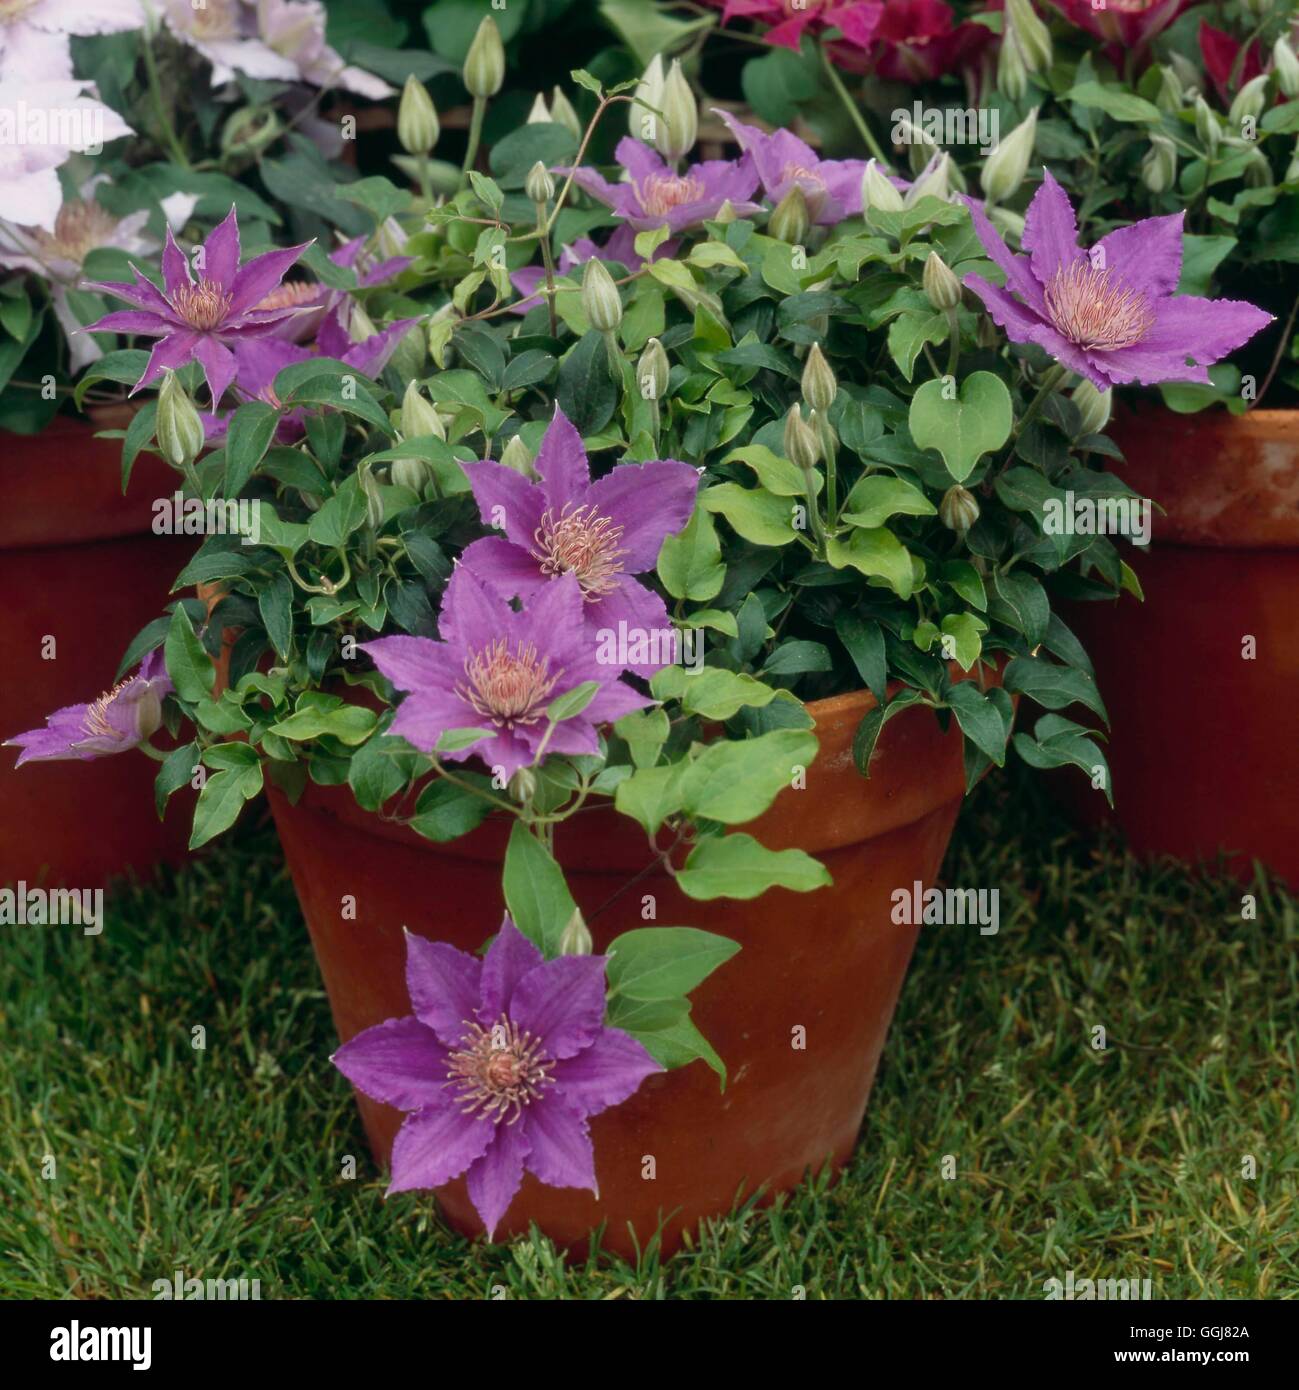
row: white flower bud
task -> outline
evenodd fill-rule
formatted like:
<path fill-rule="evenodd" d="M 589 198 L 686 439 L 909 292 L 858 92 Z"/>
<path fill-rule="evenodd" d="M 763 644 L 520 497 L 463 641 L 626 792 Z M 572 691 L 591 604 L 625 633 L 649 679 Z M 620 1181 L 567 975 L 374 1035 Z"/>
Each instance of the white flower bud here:
<path fill-rule="evenodd" d="M 837 395 L 837 379 L 818 343 L 813 343 L 806 359 L 801 380 L 802 397 L 811 409 L 823 414 L 829 411 Z"/>
<path fill-rule="evenodd" d="M 560 87 L 556 85 L 553 89 L 550 104 L 550 113 L 552 121 L 565 127 L 576 137 L 580 139 L 582 132 L 582 127 L 576 111 Z"/>
<path fill-rule="evenodd" d="M 543 94 L 539 93 L 535 98 L 525 124 L 542 123 L 551 123 L 553 118 Z"/>
<path fill-rule="evenodd" d="M 394 485 L 408 489 L 421 497 L 424 489 L 432 478 L 432 471 L 424 459 L 413 458 L 401 458 L 392 463 L 390 471 L 391 480 Z"/>
<path fill-rule="evenodd" d="M 664 82 L 661 97 L 662 118 L 658 121 L 655 136 L 655 148 L 669 161 L 679 160 L 695 145 L 698 129 L 698 102 L 682 72 L 679 60 L 674 60 Z"/>
<path fill-rule="evenodd" d="M 862 180 L 862 200 L 863 212 L 872 208 L 886 212 L 898 212 L 903 210 L 905 205 L 902 194 L 885 174 L 876 161 L 872 159 L 867 163 Z"/>
<path fill-rule="evenodd" d="M 603 262 L 595 257 L 585 263 L 581 291 L 581 303 L 584 314 L 593 327 L 605 334 L 615 332 L 621 322 L 623 311 L 619 291 Z"/>
<path fill-rule="evenodd" d="M 1177 153 L 1173 142 L 1165 136 L 1157 134 L 1151 137 L 1151 147 L 1141 163 L 1141 176 L 1146 189 L 1157 194 L 1165 192 L 1173 187 L 1177 172 Z"/>
<path fill-rule="evenodd" d="M 544 164 L 539 159 L 529 172 L 525 184 L 525 194 L 534 204 L 545 205 L 554 197 L 555 191 L 554 180 Z"/>
<path fill-rule="evenodd" d="M 1167 65 L 1160 65 L 1161 79 L 1160 88 L 1156 98 L 1156 105 L 1165 113 L 1173 113 L 1181 110 L 1184 100 L 1184 92 L 1183 85 L 1175 69 Z"/>
<path fill-rule="evenodd" d="M 791 245 L 803 244 L 810 226 L 809 208 L 801 187 L 795 182 L 772 212 L 768 222 L 767 232 L 770 236 Z"/>
<path fill-rule="evenodd" d="M 1208 104 L 1203 97 L 1198 96 L 1195 103 L 1195 127 L 1197 135 L 1211 157 L 1215 154 L 1224 132 L 1221 120 Z"/>
<path fill-rule="evenodd" d="M 384 518 L 384 506 L 379 484 L 369 466 L 359 469 L 360 484 L 366 500 L 367 514 L 367 522 L 372 529 L 377 530 L 382 526 Z"/>
<path fill-rule="evenodd" d="M 414 438 L 433 436 L 443 440 L 447 438 L 445 427 L 436 409 L 423 397 L 416 381 L 410 381 L 407 386 L 403 397 L 400 414 L 400 431 L 403 438 Z"/>
<path fill-rule="evenodd" d="M 504 465 L 512 469 L 532 481 L 536 481 L 539 477 L 534 466 L 533 457 L 520 435 L 516 433 L 511 437 L 503 448 L 500 461 Z"/>
<path fill-rule="evenodd" d="M 503 85 L 506 65 L 504 49 L 499 29 L 491 15 L 482 20 L 468 51 L 463 68 L 463 82 L 470 95 L 476 99 L 495 97 Z"/>
<path fill-rule="evenodd" d="M 155 426 L 155 437 L 160 452 L 166 461 L 175 468 L 183 469 L 192 464 L 202 450 L 205 440 L 204 429 L 199 414 L 173 371 L 167 369 L 159 394 Z"/>
<path fill-rule="evenodd" d="M 961 303 L 962 287 L 958 278 L 937 252 L 930 252 L 923 270 L 922 283 L 925 294 L 933 307 L 942 313 L 955 308 Z"/>
<path fill-rule="evenodd" d="M 652 337 L 646 343 L 637 366 L 637 378 L 645 398 L 660 401 L 668 391 L 670 367 L 666 352 L 658 338 Z"/>
<path fill-rule="evenodd" d="M 439 138 L 440 128 L 436 108 L 425 86 L 412 75 L 407 79 L 400 99 L 397 118 L 397 132 L 399 141 L 408 154 L 426 157 L 434 148 Z"/>
<path fill-rule="evenodd" d="M 561 934 L 558 952 L 560 956 L 580 956 L 591 955 L 593 948 L 593 940 L 580 911 L 576 909 Z"/>
<path fill-rule="evenodd" d="M 376 334 L 377 329 L 361 305 L 355 303 L 351 306 L 348 329 L 351 340 L 355 343 L 363 343 Z"/>
<path fill-rule="evenodd" d="M 1268 74 L 1260 74 L 1242 86 L 1229 108 L 1228 125 L 1239 131 L 1245 121 L 1257 121 L 1264 109 L 1266 101 L 1266 91 L 1269 80 Z"/>
<path fill-rule="evenodd" d="M 1080 437 L 1100 433 L 1109 421 L 1112 408 L 1112 390 L 1099 391 L 1090 380 L 1084 379 L 1071 393 L 1070 398 L 1080 414 Z"/>
<path fill-rule="evenodd" d="M 992 202 L 1003 202 L 1014 194 L 1022 183 L 1027 172 L 1035 143 L 1038 108 L 1034 108 L 1025 120 L 997 144 L 984 163 L 980 180 L 987 199 Z"/>
<path fill-rule="evenodd" d="M 947 201 L 950 196 L 950 176 L 954 166 L 949 154 L 943 152 L 930 159 L 904 196 L 904 206 L 911 207 L 923 197 L 930 196 Z"/>
<path fill-rule="evenodd" d="M 1011 30 L 1021 50 L 1023 63 L 1029 72 L 1038 73 L 1050 68 L 1053 57 L 1052 41 L 1048 28 L 1036 12 L 1030 0 L 1006 0 L 1005 8 Z"/>
<path fill-rule="evenodd" d="M 1290 99 L 1299 95 L 1299 59 L 1294 48 L 1286 36 L 1282 34 L 1277 40 L 1273 48 L 1273 67 L 1281 93 Z"/>
<path fill-rule="evenodd" d="M 1004 35 L 999 51 L 997 62 L 997 87 L 1011 101 L 1017 103 L 1026 95 L 1028 88 L 1028 69 L 1018 41 L 1012 31 Z"/>
<path fill-rule="evenodd" d="M 940 501 L 939 510 L 940 519 L 946 527 L 962 535 L 970 529 L 978 519 L 980 510 L 977 500 L 970 491 L 958 484 L 950 488 Z"/>
<path fill-rule="evenodd" d="M 816 433 L 803 418 L 798 405 L 793 405 L 786 417 L 783 436 L 783 445 L 786 458 L 806 473 L 814 468 L 819 458 L 819 445 Z"/>
<path fill-rule="evenodd" d="M 633 137 L 645 143 L 654 143 L 654 135 L 662 119 L 658 113 L 662 110 L 663 90 L 665 78 L 661 56 L 656 54 L 646 69 L 633 92 L 633 98 L 629 105 L 629 131 Z M 645 133 L 648 122 L 651 135 L 647 138 Z"/>

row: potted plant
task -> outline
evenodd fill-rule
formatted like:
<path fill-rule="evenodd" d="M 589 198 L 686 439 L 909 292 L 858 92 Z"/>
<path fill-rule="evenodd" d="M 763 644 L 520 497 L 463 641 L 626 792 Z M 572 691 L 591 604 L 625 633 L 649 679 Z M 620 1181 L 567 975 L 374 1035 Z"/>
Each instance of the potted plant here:
<path fill-rule="evenodd" d="M 1111 496 L 1095 387 L 1069 384 L 1070 340 L 1035 297 L 1039 346 L 997 331 L 1008 297 L 988 277 L 1026 288 L 1033 263 L 1010 252 L 978 204 L 952 196 L 944 157 L 909 184 L 870 162 L 822 161 L 790 133 L 734 123 L 739 159 L 691 163 L 698 101 L 676 64 L 623 91 L 577 71 L 596 108 L 580 140 L 555 123 L 532 124 L 496 147 L 406 245 L 434 365 L 419 378 L 315 351 L 275 364 L 276 338 L 235 344 L 230 389 L 214 392 L 222 444 L 203 455 L 204 426 L 177 376 L 163 374 L 155 430 L 180 451 L 193 495 L 255 505 L 247 536 L 210 536 L 177 588 L 200 578 L 223 587 L 202 625 L 184 600 L 139 640 L 148 662 L 120 713 L 141 747 L 160 718 L 188 731 L 158 769 L 158 797 L 199 784 L 192 845 L 208 843 L 266 788 L 343 1042 L 334 1062 L 354 1083 L 377 1161 L 392 1168 L 392 1191 L 433 1187 L 456 1227 L 500 1237 L 537 1225 L 568 1246 L 600 1226 L 622 1252 L 728 1209 L 739 1191 L 777 1190 L 851 1151 L 919 924 L 943 918 L 933 882 L 964 791 L 1013 747 L 1035 767 L 1105 767 L 1101 746 L 1059 711 L 1076 702 L 1105 713 L 1081 646 L 1052 608 L 1045 581 L 1085 562 L 1121 587 L 1127 576 L 1107 540 L 1050 535 L 1038 504 L 1056 489 Z M 170 247 L 162 260 L 169 304 L 200 290 L 222 304 L 240 274 L 233 212 L 200 284 Z M 1067 198 L 1054 184 L 1038 195 L 1026 223 L 1064 267 L 1078 256 Z M 614 107 L 631 122 L 615 153 L 626 182 L 586 162 L 591 135 Z M 489 42 L 468 58 L 469 89 L 491 95 L 503 57 Z M 43 758 L 67 753 L 66 718 L 18 740 Z M 173 341 L 153 356 L 175 372 L 212 349 Z M 1008 176 L 1029 157 L 1023 139 L 1002 152 Z M 1012 737 L 1016 701 L 1040 707 Z M 161 334 L 139 317 L 115 326 Z"/>
<path fill-rule="evenodd" d="M 1299 208 L 1299 66 L 1292 16 L 1282 7 L 1258 13 L 1236 6 L 1206 22 L 1203 11 L 1169 3 L 1118 14 L 1061 2 L 1053 56 L 1031 9 L 1017 1 L 1007 7 L 1007 46 L 1026 56 L 1036 72 L 1001 64 L 1001 96 L 1012 119 L 1035 112 L 1037 152 L 1079 203 L 1089 237 L 1114 234 L 1137 216 L 1180 231 L 1181 259 L 1163 267 L 1182 293 L 1260 304 L 1273 318 L 1231 363 L 1203 363 L 1182 378 L 1118 400 L 1108 431 L 1124 455 L 1120 476 L 1150 507 L 1116 529 L 1140 548 L 1132 561 L 1141 589 L 1112 603 L 1109 586 L 1070 580 L 1069 620 L 1088 648 L 1111 709 L 1115 815 L 1136 850 L 1198 860 L 1226 851 L 1233 870 L 1248 878 L 1255 860 L 1299 883 L 1299 820 L 1287 812 L 1298 765 L 1267 714 L 1288 702 L 1296 671 L 1289 610 L 1299 562 L 1299 425 L 1294 410 L 1299 381 L 1295 312 L 1299 294 L 1293 226 Z M 1074 784 L 1064 790 L 1094 816 L 1103 805 Z M 1204 322 L 1188 318 L 1179 344 L 1192 350 Z"/>

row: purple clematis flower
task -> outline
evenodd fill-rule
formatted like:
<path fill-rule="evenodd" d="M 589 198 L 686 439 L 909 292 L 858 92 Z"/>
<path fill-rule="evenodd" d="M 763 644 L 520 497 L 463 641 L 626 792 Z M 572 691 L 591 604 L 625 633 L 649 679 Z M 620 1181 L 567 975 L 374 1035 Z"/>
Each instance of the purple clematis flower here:
<path fill-rule="evenodd" d="M 724 121 L 742 150 L 752 157 L 767 198 L 775 206 L 795 185 L 802 190 L 812 222 L 821 225 L 833 225 L 862 211 L 862 179 L 867 166 L 862 160 L 822 160 L 812 148 L 788 130 L 781 129 L 768 133 L 755 126 L 745 125 L 724 109 L 714 108 L 714 113 Z"/>
<path fill-rule="evenodd" d="M 1071 370 L 1089 379 L 1100 390 L 1131 382 L 1149 385 L 1167 381 L 1209 383 L 1207 367 L 1232 352 L 1273 320 L 1271 315 L 1246 302 L 1208 299 L 1174 294 L 1181 273 L 1183 212 L 1149 219 L 1110 232 L 1087 253 L 1080 249 L 1074 211 L 1066 193 L 1047 170 L 1027 212 L 1022 242 L 1028 256 L 1012 254 L 981 208 L 972 199 L 964 199 L 986 252 L 1007 277 L 1004 289 L 975 274 L 966 275 L 964 283 L 982 299 L 991 316 L 1013 341 L 1036 343 Z"/>
<path fill-rule="evenodd" d="M 488 729 L 491 736 L 466 749 L 440 751 L 440 757 L 459 762 L 476 755 L 507 778 L 536 762 L 544 738 L 547 751 L 562 754 L 594 754 L 599 750 L 596 726 L 653 703 L 620 680 L 621 668 L 599 663 L 582 624 L 582 592 L 575 576 L 566 576 L 545 588 L 519 612 L 462 563 L 456 567 L 446 590 L 438 621 L 443 641 L 411 636 L 392 636 L 361 644 L 384 676 L 406 695 L 389 729 L 423 751 L 432 751 L 447 730 Z M 545 710 L 554 699 L 589 681 L 598 682 L 600 689 L 581 713 L 551 727 Z"/>
<path fill-rule="evenodd" d="M 623 183 L 610 183 L 594 170 L 584 166 L 577 169 L 573 181 L 637 230 L 652 230 L 666 224 L 674 234 L 699 225 L 714 215 L 728 199 L 740 217 L 748 217 L 760 209 L 749 200 L 758 186 L 758 174 L 751 157 L 746 155 L 739 161 L 708 161 L 690 166 L 679 175 L 655 151 L 628 135 L 619 142 L 614 156 L 630 177 Z M 565 168 L 555 171 L 566 175 L 572 171 Z"/>
<path fill-rule="evenodd" d="M 441 1186 L 467 1171 L 469 1195 L 491 1238 L 521 1185 L 525 1168 L 547 1186 L 598 1189 L 588 1119 L 634 1095 L 647 1076 L 664 1070 L 632 1036 L 605 1025 L 605 956 L 570 956 L 548 961 L 507 917 L 483 960 L 447 945 L 407 933 L 407 985 L 414 1013 L 367 1029 L 339 1048 L 331 1060 L 359 1091 L 408 1113 L 392 1147 L 390 1193 Z"/>
<path fill-rule="evenodd" d="M 638 270 L 646 263 L 636 252 L 634 245 L 636 232 L 625 223 L 615 229 L 604 246 L 600 248 L 590 237 L 581 237 L 562 248 L 557 267 L 558 274 L 563 274 L 595 257 L 624 264 L 632 273 Z M 509 306 L 509 313 L 526 314 L 529 310 L 544 304 L 544 299 L 535 292 L 544 279 L 544 269 L 540 266 L 527 266 L 510 274 L 511 285 L 525 298 Z M 657 248 L 651 259 L 672 258 L 679 244 L 677 240 L 670 239 Z"/>
<path fill-rule="evenodd" d="M 349 291 L 332 289 L 318 281 L 286 280 L 256 305 L 258 310 L 293 309 L 299 311 L 283 320 L 272 329 L 273 336 L 295 342 L 304 342 L 318 331 L 329 312 L 350 301 Z M 400 256 L 381 258 L 364 250 L 368 237 L 360 236 L 347 242 L 329 255 L 330 261 L 342 268 L 355 269 L 358 287 L 366 289 L 387 283 L 413 264 L 413 257 Z"/>
<path fill-rule="evenodd" d="M 135 674 L 90 703 L 65 707 L 48 716 L 45 727 L 14 736 L 4 742 L 22 749 L 15 768 L 31 761 L 84 760 L 129 751 L 149 739 L 162 723 L 162 700 L 174 689 L 165 669 L 162 648 L 156 648 L 145 657 Z"/>
<path fill-rule="evenodd" d="M 197 358 L 203 369 L 215 407 L 237 376 L 233 345 L 271 332 L 283 319 L 297 312 L 296 308 L 258 309 L 310 243 L 266 253 L 240 266 L 240 243 L 236 212 L 233 207 L 224 221 L 213 231 L 202 248 L 198 281 L 169 228 L 162 258 L 164 289 L 160 291 L 132 265 L 135 283 L 105 283 L 90 286 L 137 305 L 135 309 L 110 313 L 88 327 L 87 332 L 118 332 L 159 338 L 144 373 L 132 389 L 132 395 L 156 379 L 166 369 L 176 369 Z"/>
<path fill-rule="evenodd" d="M 587 455 L 578 432 L 558 407 L 542 441 L 535 466 L 541 481 L 534 483 L 504 464 L 489 460 L 465 466 L 484 524 L 504 530 L 505 535 L 477 540 L 464 550 L 461 563 L 504 597 L 531 602 L 564 576 L 573 575 L 580 589 L 589 643 L 607 649 L 606 634 L 623 635 L 633 655 L 624 665 L 638 675 L 649 676 L 672 659 L 675 633 L 661 597 L 631 576 L 654 570 L 664 538 L 683 529 L 692 515 L 700 474 L 687 463 L 671 460 L 619 464 L 606 476 L 592 483 Z M 635 659 L 637 641 L 643 653 L 660 652 L 662 660 Z"/>

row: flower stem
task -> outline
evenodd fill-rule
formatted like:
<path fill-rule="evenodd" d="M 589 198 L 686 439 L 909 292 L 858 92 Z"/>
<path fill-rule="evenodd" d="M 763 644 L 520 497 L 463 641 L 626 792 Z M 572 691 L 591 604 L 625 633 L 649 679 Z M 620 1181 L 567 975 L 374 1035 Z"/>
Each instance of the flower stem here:
<path fill-rule="evenodd" d="M 158 69 L 151 41 L 146 37 L 142 43 L 142 50 L 151 97 L 163 141 L 174 159 L 187 171 L 191 170 L 191 165 L 164 103 Z"/>
<path fill-rule="evenodd" d="M 1046 374 L 1039 388 L 1016 427 L 1014 438 L 1018 439 L 1025 428 L 1036 415 L 1048 396 L 1054 391 L 1066 374 L 1066 367 L 1056 363 Z"/>
<path fill-rule="evenodd" d="M 487 102 L 484 97 L 475 97 L 473 102 L 467 148 L 462 168 L 461 187 L 467 185 L 470 172 L 475 164 L 481 139 L 482 129 Z"/>
<path fill-rule="evenodd" d="M 888 162 L 872 131 L 847 89 L 830 59 L 827 49 L 822 42 L 820 49 L 823 64 L 831 85 L 873 156 L 883 164 Z"/>
<path fill-rule="evenodd" d="M 551 338 L 558 337 L 558 326 L 555 302 L 555 268 L 549 235 L 544 233 L 540 237 L 540 243 L 546 289 L 546 301 L 548 312 Z M 537 225 L 540 232 L 547 219 L 544 206 L 539 204 L 537 210 Z"/>

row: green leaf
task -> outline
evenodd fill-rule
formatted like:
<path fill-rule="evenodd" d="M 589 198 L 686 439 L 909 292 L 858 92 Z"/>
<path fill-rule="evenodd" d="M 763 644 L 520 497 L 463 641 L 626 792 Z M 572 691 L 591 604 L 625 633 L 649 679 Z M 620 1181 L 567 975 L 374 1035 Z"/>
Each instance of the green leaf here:
<path fill-rule="evenodd" d="M 688 765 L 682 779 L 681 792 L 684 808 L 693 816 L 735 825 L 746 822 L 762 814 L 782 790 L 795 784 L 798 773 L 812 762 L 819 746 L 815 735 L 801 730 L 782 729 L 749 740 L 714 743 Z"/>
<path fill-rule="evenodd" d="M 188 847 L 193 850 L 206 843 L 233 825 L 245 803 L 260 793 L 263 783 L 262 769 L 259 763 L 256 767 L 246 767 L 219 771 L 207 778 L 198 798 L 192 831 Z"/>
<path fill-rule="evenodd" d="M 224 489 L 227 498 L 237 497 L 252 476 L 270 446 L 279 418 L 278 411 L 263 401 L 249 401 L 238 408 L 231 417 L 225 448 L 226 459 Z"/>
<path fill-rule="evenodd" d="M 733 450 L 722 461 L 724 465 L 739 461 L 752 468 L 757 475 L 759 483 L 766 492 L 783 497 L 806 497 L 806 484 L 803 472 L 791 462 L 762 445 L 753 444 Z M 822 480 L 819 471 L 815 471 L 816 491 L 820 491 Z"/>
<path fill-rule="evenodd" d="M 1108 719 L 1105 707 L 1092 677 L 1080 669 L 1055 663 L 1039 657 L 1016 657 L 1008 664 L 1003 675 L 1003 686 L 1008 692 L 1024 694 L 1046 709 L 1058 710 L 1078 702 L 1104 718 Z"/>
<path fill-rule="evenodd" d="M 727 1072 L 724 1063 L 694 1024 L 687 1008 L 676 1009 L 671 1020 L 653 1028 L 635 1026 L 636 1020 L 654 1009 L 663 1010 L 666 1001 L 653 1004 L 646 1001 L 624 1000 L 620 998 L 614 1001 L 623 1007 L 611 1012 L 610 1023 L 629 1033 L 665 1068 L 670 1070 L 686 1065 L 695 1060 L 704 1060 L 721 1078 L 723 1091 Z"/>
<path fill-rule="evenodd" d="M 957 721 L 966 737 L 998 766 L 1004 765 L 1006 745 L 1010 730 L 1003 720 L 1002 714 L 997 705 L 982 693 L 974 681 L 959 681 L 952 686 L 947 701 L 955 713 Z"/>
<path fill-rule="evenodd" d="M 945 314 L 938 312 L 919 313 L 905 312 L 893 319 L 888 328 L 887 344 L 890 355 L 907 381 L 913 380 L 916 361 L 926 344 L 939 344 L 946 340 L 949 332 L 949 324 Z"/>
<path fill-rule="evenodd" d="M 678 699 L 685 710 L 711 720 L 723 721 L 729 719 L 742 707 L 765 707 L 777 694 L 776 690 L 746 673 L 738 673 L 722 668 L 707 667 L 694 673 L 677 666 L 670 666 L 656 673 L 651 682 L 651 690 L 657 699 Z"/>
<path fill-rule="evenodd" d="M 661 708 L 635 710 L 613 724 L 614 732 L 627 743 L 633 762 L 637 768 L 649 768 L 654 766 L 670 731 L 670 722 L 667 713 Z"/>
<path fill-rule="evenodd" d="M 602 335 L 597 330 L 590 330 L 560 363 L 556 392 L 558 404 L 580 435 L 587 436 L 597 433 L 610 422 L 617 404 L 618 394 L 616 385 L 610 371 L 606 346 Z"/>
<path fill-rule="evenodd" d="M 894 514 L 926 516 L 935 515 L 937 510 L 920 489 L 897 477 L 887 474 L 872 474 L 864 477 L 853 487 L 845 501 L 841 519 L 859 527 L 872 528 L 881 526 Z"/>
<path fill-rule="evenodd" d="M 721 483 L 708 488 L 699 497 L 699 504 L 708 511 L 724 515 L 734 530 L 744 539 L 759 545 L 780 546 L 791 543 L 795 539 L 792 506 L 786 499 L 767 492 L 761 488 L 747 489 L 735 483 Z"/>
<path fill-rule="evenodd" d="M 298 707 L 292 714 L 270 727 L 269 732 L 293 742 L 309 741 L 324 736 L 331 736 L 350 747 L 364 742 L 374 730 L 377 720 L 375 712 L 358 705 L 345 704 L 339 699 L 333 706 L 305 705 L 300 698 Z"/>
<path fill-rule="evenodd" d="M 552 700 L 547 706 L 546 715 L 552 723 L 559 723 L 575 717 L 583 712 L 599 692 L 601 688 L 600 681 L 588 680 Z"/>
<path fill-rule="evenodd" d="M 438 843 L 454 840 L 476 828 L 492 808 L 487 798 L 439 777 L 425 787 L 419 795 L 410 827 L 425 838 Z"/>
<path fill-rule="evenodd" d="M 199 641 L 183 604 L 178 603 L 173 613 L 164 646 L 165 666 L 179 697 L 188 703 L 197 703 L 208 698 L 215 684 L 215 666 Z"/>
<path fill-rule="evenodd" d="M 1032 767 L 1043 770 L 1070 765 L 1080 767 L 1094 782 L 1098 781 L 1108 801 L 1113 807 L 1112 780 L 1106 757 L 1094 738 L 1094 732 L 1057 715 L 1046 715 L 1037 722 L 1032 739 L 1026 733 L 1016 733 L 1013 742 L 1017 753 Z"/>
<path fill-rule="evenodd" d="M 516 821 L 512 829 L 506 852 L 503 874 L 503 889 L 508 911 L 516 926 L 550 958 L 557 956 L 561 935 L 577 910 L 559 866 L 538 839 L 521 822 Z"/>
<path fill-rule="evenodd" d="M 740 943 L 718 935 L 689 927 L 653 927 L 627 931 L 615 938 L 608 948 L 607 976 L 611 994 L 646 1001 L 670 1000 L 685 997 L 714 971 L 739 951 Z"/>
<path fill-rule="evenodd" d="M 367 512 L 367 502 L 357 474 L 352 474 L 340 484 L 338 490 L 313 513 L 307 527 L 308 537 L 319 544 L 332 548 L 341 547 L 352 533 L 365 523 Z"/>
<path fill-rule="evenodd" d="M 879 738 L 887 721 L 904 710 L 921 702 L 924 698 L 918 690 L 903 687 L 885 704 L 877 704 L 863 718 L 855 734 L 852 751 L 855 765 L 861 774 L 868 778 L 870 774 L 870 764 Z"/>
<path fill-rule="evenodd" d="M 1000 378 L 987 371 L 975 371 L 963 382 L 954 398 L 945 398 L 943 380 L 929 380 L 917 390 L 909 409 L 909 427 L 915 444 L 921 448 L 934 448 L 941 454 L 952 477 L 959 483 L 968 477 L 983 454 L 1001 447 L 1009 437 L 1013 422 L 1013 409 L 1009 391 Z"/>
<path fill-rule="evenodd" d="M 915 573 L 910 554 L 890 531 L 884 527 L 862 528 L 855 527 L 845 540 L 829 536 L 826 542 L 826 556 L 832 567 L 839 569 L 851 567 L 866 575 L 882 578 L 900 598 L 909 598 L 915 581 Z"/>
<path fill-rule="evenodd" d="M 417 760 L 403 740 L 393 737 L 379 736 L 370 739 L 355 752 L 349 764 L 348 781 L 359 805 L 367 811 L 376 812 L 389 800 L 404 788 Z"/>
<path fill-rule="evenodd" d="M 1037 646 L 1045 637 L 1050 617 L 1049 601 L 1040 581 L 1031 575 L 1013 572 L 1008 574 L 996 573 L 992 576 L 992 591 L 989 595 L 988 610 L 989 616 L 1023 633 L 1031 648 Z"/>
<path fill-rule="evenodd" d="M 615 806 L 617 811 L 637 821 L 652 840 L 663 822 L 683 809 L 682 784 L 686 765 L 678 763 L 666 766 L 641 768 L 618 784 L 615 793 Z"/>
<path fill-rule="evenodd" d="M 944 656 L 948 656 L 948 648 L 963 670 L 968 672 L 980 656 L 982 649 L 982 633 L 987 630 L 987 624 L 971 613 L 947 614 L 942 618 L 941 631 L 944 637 L 951 639 L 950 643 L 944 643 Z"/>
<path fill-rule="evenodd" d="M 294 586 L 286 571 L 280 571 L 258 594 L 258 608 L 269 639 L 281 661 L 288 661 L 292 650 Z"/>
<path fill-rule="evenodd" d="M 773 886 L 806 893 L 832 882 L 829 872 L 818 861 L 799 849 L 770 850 L 749 835 L 737 832 L 723 836 L 710 836 L 696 845 L 676 879 L 678 888 L 697 901 L 724 897 L 745 900 L 757 897 Z"/>
<path fill-rule="evenodd" d="M 883 632 L 879 623 L 852 612 L 843 611 L 835 616 L 835 630 L 866 686 L 879 702 L 884 701 L 887 684 L 887 662 Z"/>
<path fill-rule="evenodd" d="M 333 407 L 365 420 L 391 438 L 395 433 L 387 413 L 380 405 L 363 381 L 360 373 L 355 371 L 341 375 L 322 373 L 304 382 L 286 399 L 282 397 L 286 406 L 307 406 L 316 405 Z"/>
<path fill-rule="evenodd" d="M 1062 100 L 1071 101 L 1090 109 L 1099 109 L 1119 122 L 1158 123 L 1162 122 L 1162 114 L 1157 106 L 1119 87 L 1104 86 L 1097 81 L 1085 81 L 1064 93 Z"/>
<path fill-rule="evenodd" d="M 669 594 L 674 598 L 708 602 L 718 594 L 725 578 L 725 568 L 721 563 L 721 550 L 712 516 L 706 511 L 697 507 L 685 529 L 678 535 L 665 537 L 658 558 L 657 571 Z"/>
<path fill-rule="evenodd" d="M 191 742 L 171 751 L 160 766 L 155 781 L 155 802 L 159 817 L 163 816 L 168 801 L 171 795 L 190 782 L 199 763 L 199 750 L 196 742 Z"/>

